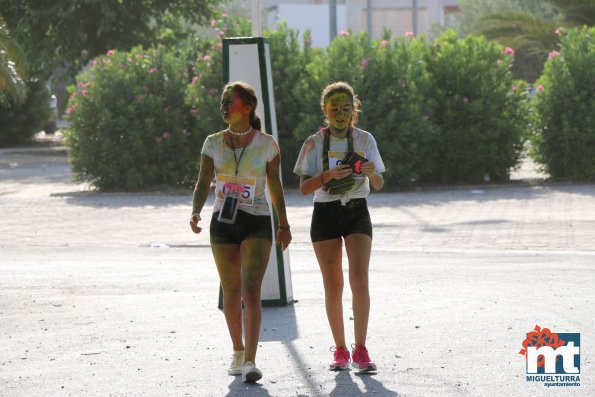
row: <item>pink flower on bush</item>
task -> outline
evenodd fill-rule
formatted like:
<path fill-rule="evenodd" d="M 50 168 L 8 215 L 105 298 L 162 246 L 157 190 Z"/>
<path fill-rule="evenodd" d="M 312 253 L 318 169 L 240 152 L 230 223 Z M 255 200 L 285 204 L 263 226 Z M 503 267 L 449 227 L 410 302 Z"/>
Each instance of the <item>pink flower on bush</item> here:
<path fill-rule="evenodd" d="M 93 59 L 92 62 L 92 66 L 96 66 L 98 63 L 99 62 L 95 59 Z"/>
<path fill-rule="evenodd" d="M 217 96 L 218 94 L 218 92 L 217 88 L 211 88 L 207 91 L 213 96 Z"/>
<path fill-rule="evenodd" d="M 554 50 L 550 52 L 549 52 L 548 56 L 548 60 L 550 60 L 554 59 L 560 55 L 560 52 Z"/>
<path fill-rule="evenodd" d="M 166 132 L 163 132 L 162 136 L 165 140 L 166 139 L 170 137 L 170 133 L 168 131 L 164 131 Z"/>
<path fill-rule="evenodd" d="M 341 37 L 345 37 L 350 36 L 350 33 L 347 31 L 341 31 L 340 34 Z"/>
<path fill-rule="evenodd" d="M 194 117 L 198 112 L 199 111 L 195 108 L 191 108 L 190 112 Z"/>
<path fill-rule="evenodd" d="M 370 59 L 368 58 L 366 58 L 362 60 L 360 64 L 360 70 L 362 70 L 362 71 L 366 68 L 369 63 Z"/>
<path fill-rule="evenodd" d="M 71 98 L 76 98 L 78 96 L 77 92 L 73 92 L 70 97 Z"/>
<path fill-rule="evenodd" d="M 415 34 L 411 31 L 406 31 L 404 35 L 407 37 L 413 37 L 414 35 Z"/>
<path fill-rule="evenodd" d="M 88 96 L 88 90 L 84 89 L 84 91 L 83 89 L 81 93 L 84 97 Z"/>
<path fill-rule="evenodd" d="M 542 85 L 541 84 L 536 87 L 537 92 L 543 92 L 544 89 Z"/>
<path fill-rule="evenodd" d="M 191 84 L 194 85 L 196 84 L 199 78 L 197 77 L 199 76 L 194 76 L 196 77 L 193 77 Z"/>
<path fill-rule="evenodd" d="M 74 108 L 73 107 L 69 107 L 66 111 L 66 113 L 70 115 L 71 114 L 74 112 Z"/>
<path fill-rule="evenodd" d="M 152 74 L 156 73 L 158 69 L 155 67 L 151 67 L 153 68 L 150 68 L 149 72 Z"/>
<path fill-rule="evenodd" d="M 514 84 L 511 88 L 512 91 L 515 92 L 517 91 L 518 87 L 515 85 Z"/>
<path fill-rule="evenodd" d="M 223 46 L 222 42 L 218 42 L 216 46 L 217 49 L 222 49 L 223 47 Z"/>
<path fill-rule="evenodd" d="M 514 58 L 515 54 L 515 50 L 514 49 L 510 47 L 506 47 L 504 50 L 504 54 L 506 55 L 513 56 Z"/>
<path fill-rule="evenodd" d="M 216 20 L 212 19 L 214 20 L 211 20 L 211 27 L 215 27 L 216 25 Z"/>
<path fill-rule="evenodd" d="M 228 16 L 228 13 L 224 12 L 220 15 L 225 18 L 226 17 Z"/>
<path fill-rule="evenodd" d="M 82 82 L 78 82 L 77 85 L 78 88 L 82 88 L 84 87 L 84 83 Z"/>
<path fill-rule="evenodd" d="M 209 62 L 210 60 L 211 62 L 211 56 L 207 54 L 208 55 L 204 55 L 203 57 L 203 61 Z"/>
<path fill-rule="evenodd" d="M 562 27 L 558 27 L 555 31 L 555 32 L 557 36 L 561 36 L 564 32 L 564 28 Z"/>
<path fill-rule="evenodd" d="M 107 55 L 110 56 L 114 55 L 115 51 L 115 50 L 112 49 L 107 51 Z"/>
<path fill-rule="evenodd" d="M 380 48 L 383 48 L 387 47 L 389 43 L 388 40 L 382 40 L 380 43 Z"/>
<path fill-rule="evenodd" d="M 163 108 L 163 111 L 164 113 L 168 113 L 169 112 L 169 108 L 167 106 Z"/>

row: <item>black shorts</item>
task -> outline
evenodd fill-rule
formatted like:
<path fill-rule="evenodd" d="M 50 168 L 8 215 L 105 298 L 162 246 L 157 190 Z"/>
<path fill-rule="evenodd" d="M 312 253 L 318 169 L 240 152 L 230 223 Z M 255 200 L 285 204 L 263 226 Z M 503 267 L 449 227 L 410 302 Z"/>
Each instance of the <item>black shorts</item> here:
<path fill-rule="evenodd" d="M 259 238 L 264 239 L 272 243 L 272 229 L 270 216 L 263 216 L 253 215 L 239 209 L 234 224 L 224 223 L 217 220 L 219 212 L 215 212 L 212 217 L 210 224 L 210 241 L 212 245 L 217 244 L 241 244 L 242 241 L 253 238 Z"/>
<path fill-rule="evenodd" d="M 312 242 L 336 239 L 356 233 L 362 233 L 372 237 L 372 226 L 366 199 L 362 198 L 349 200 L 344 207 L 339 200 L 325 203 L 315 202 L 312 217 L 310 233 Z"/>

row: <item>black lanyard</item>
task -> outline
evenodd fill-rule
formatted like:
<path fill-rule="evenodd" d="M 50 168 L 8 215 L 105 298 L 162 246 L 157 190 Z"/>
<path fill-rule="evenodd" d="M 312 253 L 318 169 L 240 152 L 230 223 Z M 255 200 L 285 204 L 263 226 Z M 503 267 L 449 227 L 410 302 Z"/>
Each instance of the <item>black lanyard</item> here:
<path fill-rule="evenodd" d="M 239 169 L 239 165 L 243 156 L 245 149 L 247 145 L 242 148 L 239 159 L 237 158 L 235 150 L 237 149 L 231 144 L 232 142 L 231 138 L 229 146 L 233 149 L 232 150 L 234 156 L 235 166 L 235 176 L 239 175 L 238 174 Z"/>
<path fill-rule="evenodd" d="M 324 138 L 322 158 L 323 162 L 323 170 L 326 171 L 329 169 L 329 163 L 328 152 L 330 148 L 330 128 L 324 128 Z M 347 134 L 348 142 L 348 152 L 353 152 L 353 142 L 352 129 L 350 126 Z"/>

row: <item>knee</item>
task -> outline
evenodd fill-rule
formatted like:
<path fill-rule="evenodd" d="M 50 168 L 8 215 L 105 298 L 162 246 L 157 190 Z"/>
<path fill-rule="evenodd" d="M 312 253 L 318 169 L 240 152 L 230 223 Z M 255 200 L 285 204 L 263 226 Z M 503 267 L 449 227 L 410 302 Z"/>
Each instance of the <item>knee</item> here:
<path fill-rule="evenodd" d="M 261 289 L 260 285 L 257 285 L 249 283 L 245 283 L 242 290 L 242 297 L 246 305 L 247 304 L 251 304 L 260 303 L 261 297 Z"/>
<path fill-rule="evenodd" d="M 239 299 L 241 296 L 241 289 L 240 285 L 227 285 L 229 286 L 222 287 L 223 291 L 223 294 L 225 298 L 234 300 L 236 299 L 240 300 Z"/>
<path fill-rule="evenodd" d="M 369 288 L 368 277 L 355 276 L 354 277 L 350 277 L 350 286 L 353 293 L 368 293 Z"/>
<path fill-rule="evenodd" d="M 325 282 L 325 294 L 330 297 L 337 297 L 341 298 L 342 296 L 344 286 L 343 281 L 342 279 L 336 279 L 336 280 Z"/>

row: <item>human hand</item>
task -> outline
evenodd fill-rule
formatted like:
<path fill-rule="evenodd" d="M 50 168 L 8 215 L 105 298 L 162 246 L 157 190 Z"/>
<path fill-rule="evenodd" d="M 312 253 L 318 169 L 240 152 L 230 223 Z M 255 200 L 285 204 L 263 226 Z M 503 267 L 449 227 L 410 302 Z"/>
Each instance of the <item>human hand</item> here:
<path fill-rule="evenodd" d="M 292 237 L 290 229 L 282 229 L 284 230 L 279 229 L 275 243 L 275 245 L 277 245 L 281 244 L 281 247 L 283 251 L 287 248 L 290 243 L 291 243 Z"/>
<path fill-rule="evenodd" d="M 374 162 L 370 161 L 366 161 L 368 162 L 363 163 L 361 167 L 362 173 L 368 176 L 368 177 L 374 174 L 375 172 L 375 166 Z"/>
<path fill-rule="evenodd" d="M 190 219 L 190 226 L 192 230 L 195 234 L 199 234 L 202 230 L 202 228 L 198 226 L 198 223 L 201 219 L 199 215 L 193 215 Z"/>
<path fill-rule="evenodd" d="M 330 172 L 332 179 L 336 179 L 338 180 L 346 177 L 353 173 L 352 169 L 351 169 L 350 165 L 346 164 L 342 164 L 335 167 L 330 170 Z"/>

